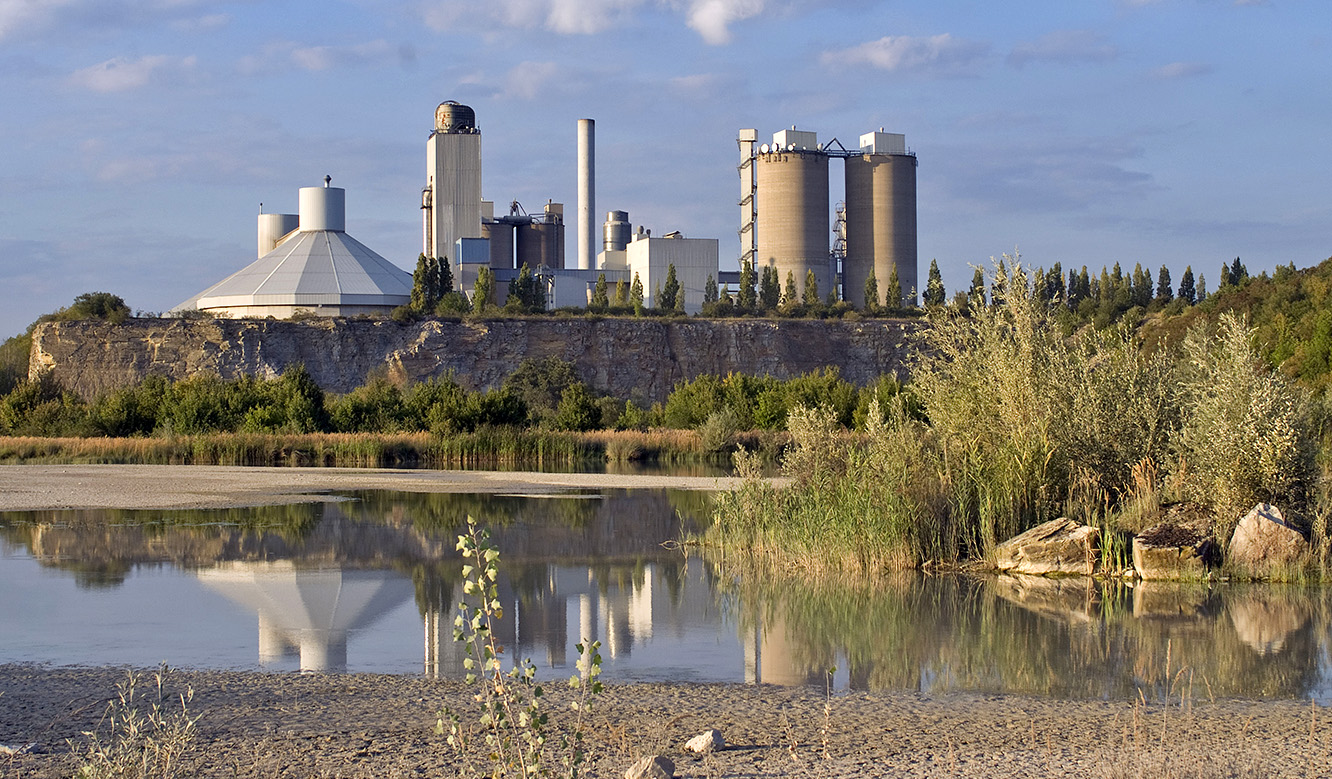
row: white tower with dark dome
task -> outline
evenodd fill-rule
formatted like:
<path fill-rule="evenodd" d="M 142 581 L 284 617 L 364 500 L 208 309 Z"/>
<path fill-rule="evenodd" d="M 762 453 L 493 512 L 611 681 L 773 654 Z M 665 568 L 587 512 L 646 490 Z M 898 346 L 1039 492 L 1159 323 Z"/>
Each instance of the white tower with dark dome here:
<path fill-rule="evenodd" d="M 455 279 L 462 279 L 455 243 L 460 238 L 481 238 L 481 183 L 482 179 L 481 138 L 473 109 L 453 101 L 446 101 L 438 106 L 435 113 L 435 125 L 427 143 L 427 183 L 422 192 L 423 236 L 423 252 L 426 256 L 450 259 Z"/>

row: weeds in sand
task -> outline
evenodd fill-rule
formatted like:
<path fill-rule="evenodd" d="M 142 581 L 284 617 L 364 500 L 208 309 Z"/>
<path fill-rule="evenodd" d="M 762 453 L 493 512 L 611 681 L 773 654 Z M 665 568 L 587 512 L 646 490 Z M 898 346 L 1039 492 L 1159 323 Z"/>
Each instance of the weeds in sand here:
<path fill-rule="evenodd" d="M 84 744 L 80 745 L 70 742 L 71 751 L 82 753 L 75 775 L 78 779 L 141 779 L 174 777 L 183 774 L 181 760 L 196 734 L 197 716 L 191 716 L 188 708 L 194 693 L 191 687 L 182 693 L 168 694 L 166 685 L 171 670 L 163 663 L 154 675 L 155 696 L 145 704 L 138 691 L 143 675 L 130 670 L 126 679 L 117 684 L 117 697 L 110 702 L 102 719 L 94 730 L 83 732 Z"/>
<path fill-rule="evenodd" d="M 827 669 L 825 673 L 825 687 L 824 718 L 820 733 L 822 744 L 822 755 L 825 760 L 831 758 L 830 741 L 832 722 L 833 679 L 837 668 L 834 666 Z"/>
<path fill-rule="evenodd" d="M 503 606 L 498 598 L 499 552 L 490 541 L 489 534 L 469 514 L 466 534 L 458 536 L 457 548 L 463 555 L 464 594 L 474 602 L 462 602 L 455 620 L 454 640 L 465 645 L 465 683 L 478 688 L 474 697 L 482 709 L 475 727 L 464 724 L 462 715 L 444 706 L 439 713 L 436 729 L 456 752 L 465 775 L 479 777 L 547 777 L 555 775 L 549 765 L 547 725 L 548 717 L 543 706 L 544 689 L 535 681 L 536 667 L 530 660 L 516 662 L 506 671 L 501 660 L 504 650 L 495 635 L 495 625 L 503 616 Z M 591 710 L 591 698 L 601 692 L 599 642 L 586 640 L 577 645 L 579 672 L 569 680 L 576 693 L 572 707 L 578 715 L 561 742 L 562 777 L 583 776 L 586 758 L 583 742 L 584 719 Z"/>

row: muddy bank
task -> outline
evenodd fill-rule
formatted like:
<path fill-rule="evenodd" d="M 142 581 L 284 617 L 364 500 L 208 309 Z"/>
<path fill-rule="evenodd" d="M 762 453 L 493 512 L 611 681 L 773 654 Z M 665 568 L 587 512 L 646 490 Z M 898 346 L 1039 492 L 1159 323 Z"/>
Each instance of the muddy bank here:
<path fill-rule="evenodd" d="M 332 493 L 356 490 L 395 490 L 413 492 L 494 493 L 552 493 L 576 489 L 641 489 L 734 490 L 740 480 L 726 477 L 685 477 L 648 475 L 470 471 L 148 465 L 0 465 L 0 511 L 79 508 L 220 508 L 279 504 L 328 499 Z"/>
<path fill-rule="evenodd" d="M 1169 707 L 1132 701 L 1074 702 L 1007 696 L 840 693 L 833 696 L 825 718 L 825 697 L 818 690 L 769 686 L 611 683 L 597 700 L 589 732 L 593 776 L 618 776 L 642 753 L 662 753 L 675 760 L 680 777 L 927 777 L 1278 777 L 1326 776 L 1332 768 L 1328 712 L 1300 702 L 1173 700 Z M 464 710 L 472 705 L 468 690 L 458 683 L 412 676 L 350 675 L 293 675 L 232 672 L 175 672 L 172 683 L 196 690 L 190 711 L 199 716 L 197 741 L 187 751 L 187 767 L 204 777 L 449 777 L 457 775 L 459 766 L 434 726 L 440 705 Z M 77 762 L 65 741 L 95 726 L 124 671 L 5 665 L 0 670 L 0 745 L 35 744 L 33 753 L 0 758 L 0 776 L 68 777 Z M 684 740 L 711 726 L 722 730 L 731 747 L 707 759 L 684 756 Z M 567 692 L 559 680 L 550 680 L 552 723 L 566 722 Z"/>

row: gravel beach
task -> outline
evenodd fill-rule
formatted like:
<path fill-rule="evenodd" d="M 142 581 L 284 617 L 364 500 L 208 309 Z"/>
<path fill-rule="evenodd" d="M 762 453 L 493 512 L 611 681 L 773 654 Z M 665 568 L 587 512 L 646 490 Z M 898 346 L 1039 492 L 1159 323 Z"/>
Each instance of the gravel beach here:
<path fill-rule="evenodd" d="M 1079 702 L 1017 696 L 839 692 L 828 698 L 818 689 L 755 685 L 611 683 L 596 702 L 588 731 L 591 776 L 618 777 L 641 754 L 661 754 L 673 759 L 680 777 L 1311 777 L 1332 776 L 1332 714 L 1305 701 L 1172 699 L 1168 706 L 1151 699 Z M 452 777 L 462 768 L 434 726 L 441 705 L 464 713 L 464 722 L 475 722 L 471 692 L 458 681 L 368 674 L 289 674 L 183 670 L 171 674 L 171 685 L 195 690 L 189 712 L 199 717 L 197 737 L 184 755 L 185 774 L 209 777 Z M 334 491 L 384 488 L 411 491 L 533 493 L 595 487 L 729 488 L 729 479 L 472 472 L 146 466 L 0 466 L 0 510 L 114 507 L 222 507 L 312 500 Z M 83 732 L 96 728 L 126 671 L 119 668 L 71 668 L 13 663 L 0 666 L 0 777 L 67 777 L 75 770 Z M 553 740 L 569 720 L 568 691 L 562 679 L 547 679 Z M 684 741 L 708 728 L 721 729 L 729 748 L 708 757 L 687 756 Z"/>

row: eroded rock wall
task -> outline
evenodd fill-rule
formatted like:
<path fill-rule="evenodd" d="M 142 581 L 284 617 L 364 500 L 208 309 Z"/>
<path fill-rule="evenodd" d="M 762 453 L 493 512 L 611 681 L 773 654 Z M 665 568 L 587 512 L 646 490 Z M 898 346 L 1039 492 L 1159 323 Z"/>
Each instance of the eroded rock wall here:
<path fill-rule="evenodd" d="M 902 374 L 911 336 L 920 325 L 911 321 L 716 320 L 570 319 L 396 322 L 390 320 L 326 319 L 308 321 L 136 319 L 120 324 L 97 322 L 49 322 L 34 329 L 31 365 L 33 376 L 48 370 L 65 386 L 87 398 L 158 373 L 178 380 L 203 371 L 229 378 L 247 374 L 265 378 L 278 376 L 292 365 L 303 364 L 324 390 L 342 394 L 362 384 L 373 370 L 386 370 L 394 380 L 418 381 L 451 373 L 469 389 L 496 388 L 525 358 L 555 357 L 570 362 L 594 389 L 617 397 L 662 402 L 677 382 L 705 374 L 743 373 L 788 378 L 828 366 L 837 367 L 846 379 L 865 386 L 884 373 Z"/>

